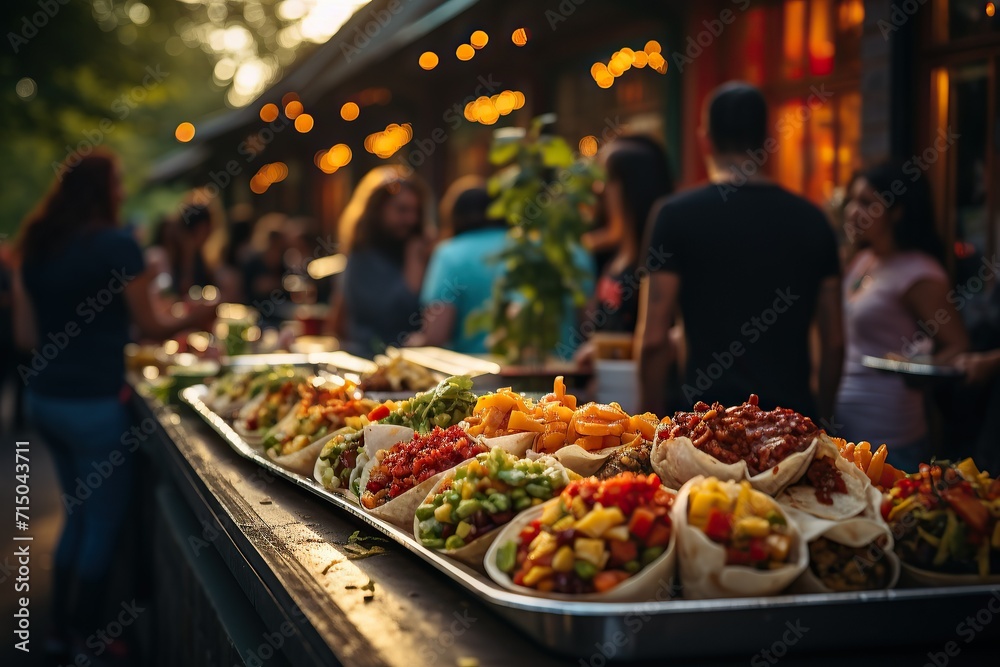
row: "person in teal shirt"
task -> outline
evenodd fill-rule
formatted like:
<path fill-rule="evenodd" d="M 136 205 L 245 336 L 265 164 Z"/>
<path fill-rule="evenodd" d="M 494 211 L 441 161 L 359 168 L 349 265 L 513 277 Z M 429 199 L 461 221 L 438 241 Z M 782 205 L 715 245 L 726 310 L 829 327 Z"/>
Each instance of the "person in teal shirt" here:
<path fill-rule="evenodd" d="M 487 304 L 491 298 L 493 285 L 502 275 L 503 265 L 488 259 L 500 251 L 505 243 L 506 227 L 504 221 L 488 219 L 486 212 L 491 200 L 483 187 L 469 187 L 458 194 L 448 215 L 442 216 L 455 235 L 441 242 L 433 251 L 421 290 L 420 300 L 423 311 L 423 330 L 412 336 L 408 344 L 432 345 L 444 347 L 468 354 L 487 353 L 486 331 L 468 333 L 464 322 L 469 314 Z"/>
<path fill-rule="evenodd" d="M 468 332 L 465 322 L 470 314 L 487 306 L 492 297 L 493 285 L 503 274 L 503 264 L 491 259 L 503 249 L 507 231 L 505 221 L 489 219 L 486 213 L 490 200 L 486 189 L 477 185 L 471 187 L 460 182 L 453 185 L 443 202 L 444 233 L 454 232 L 454 236 L 443 241 L 433 251 L 423 282 L 420 298 L 423 314 L 422 330 L 410 336 L 407 342 L 409 346 L 428 345 L 444 347 L 466 354 L 483 354 L 488 352 L 487 330 Z M 581 286 L 589 297 L 593 289 L 594 264 L 588 253 L 581 246 L 574 255 L 577 263 L 586 269 L 590 278 Z M 563 324 L 561 351 L 573 347 L 576 312 L 569 312 Z M 456 189 L 460 190 L 458 196 L 448 196 Z M 455 202 L 450 208 L 446 205 L 451 198 Z"/>

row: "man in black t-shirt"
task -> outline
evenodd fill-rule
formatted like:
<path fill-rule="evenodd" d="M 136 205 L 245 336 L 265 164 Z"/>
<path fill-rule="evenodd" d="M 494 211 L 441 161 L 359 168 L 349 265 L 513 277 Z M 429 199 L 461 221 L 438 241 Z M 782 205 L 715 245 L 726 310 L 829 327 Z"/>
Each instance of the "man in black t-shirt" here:
<path fill-rule="evenodd" d="M 777 149 L 777 140 L 767 137 L 767 107 L 761 92 L 748 84 L 733 81 L 718 88 L 710 97 L 698 137 L 705 156 L 711 183 L 668 198 L 657 211 L 648 247 L 660 259 L 647 265 L 659 267 L 643 284 L 638 335 L 642 407 L 664 415 L 669 400 L 687 406 L 701 400 L 729 405 L 743 403 L 751 393 L 759 394 L 761 407 L 781 406 L 794 409 L 816 419 L 830 418 L 843 358 L 840 268 L 835 234 L 820 209 L 757 174 L 760 167 Z M 683 317 L 687 354 L 680 397 L 667 397 L 667 375 L 675 355 L 668 332 L 676 315 Z M 816 321 L 820 344 L 817 391 L 811 390 L 810 327 Z"/>

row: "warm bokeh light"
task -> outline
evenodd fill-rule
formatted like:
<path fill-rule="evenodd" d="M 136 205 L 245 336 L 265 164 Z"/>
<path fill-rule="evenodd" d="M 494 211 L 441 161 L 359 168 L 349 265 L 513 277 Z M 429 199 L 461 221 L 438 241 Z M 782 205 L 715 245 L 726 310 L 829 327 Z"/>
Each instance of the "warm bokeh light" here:
<path fill-rule="evenodd" d="M 523 106 L 525 102 L 524 94 L 519 91 L 506 90 L 491 97 L 481 96 L 465 105 L 464 116 L 469 122 L 478 122 L 485 125 L 491 125 L 497 122 L 501 116 L 507 115 Z"/>
<path fill-rule="evenodd" d="M 24 77 L 19 80 L 15 86 L 15 93 L 23 100 L 29 100 L 35 97 L 37 90 L 37 85 L 33 78 L 28 77 Z"/>
<path fill-rule="evenodd" d="M 512 41 L 515 45 L 520 47 L 525 46 L 528 40 L 528 36 L 527 31 L 523 28 L 517 28 L 512 34 Z"/>
<path fill-rule="evenodd" d="M 648 61 L 648 55 L 643 51 L 635 52 L 633 65 L 637 68 L 643 68 L 647 65 Z"/>
<path fill-rule="evenodd" d="M 293 120 L 304 112 L 304 108 L 301 102 L 297 100 L 293 100 L 286 105 L 284 110 L 287 118 Z"/>
<path fill-rule="evenodd" d="M 365 150 L 383 159 L 389 158 L 412 139 L 412 127 L 408 122 L 401 125 L 393 123 L 387 126 L 384 131 L 373 133 L 367 136 L 364 142 Z"/>
<path fill-rule="evenodd" d="M 579 150 L 581 154 L 587 157 L 593 157 L 598 152 L 598 141 L 596 137 L 592 135 L 589 135 L 582 138 L 579 143 Z"/>
<path fill-rule="evenodd" d="M 297 116 L 294 121 L 294 126 L 297 131 L 301 133 L 306 133 L 313 129 L 314 125 L 314 118 L 309 114 L 304 113 Z"/>
<path fill-rule="evenodd" d="M 470 44 L 476 49 L 482 49 L 488 42 L 489 38 L 486 32 L 482 30 L 475 30 L 470 37 Z"/>
<path fill-rule="evenodd" d="M 425 70 L 432 70 L 438 65 L 439 59 L 436 53 L 428 51 L 421 54 L 418 60 L 418 65 Z"/>
<path fill-rule="evenodd" d="M 263 165 L 250 180 L 250 188 L 253 193 L 258 194 L 263 194 L 273 184 L 283 181 L 288 175 L 289 171 L 287 165 L 283 162 L 278 162 Z"/>
<path fill-rule="evenodd" d="M 347 102 L 341 107 L 340 116 L 346 121 L 352 121 L 358 118 L 360 109 L 357 103 L 353 102 Z"/>
<path fill-rule="evenodd" d="M 987 2 L 985 10 L 987 17 L 994 17 L 996 10 L 995 4 L 992 2 Z"/>
<path fill-rule="evenodd" d="M 250 179 L 250 190 L 255 194 L 260 195 L 267 191 L 269 184 L 259 173 Z"/>
<path fill-rule="evenodd" d="M 494 104 L 501 115 L 506 115 L 514 110 L 517 100 L 515 95 L 510 91 L 504 91 L 497 95 Z"/>
<path fill-rule="evenodd" d="M 300 98 L 298 94 L 294 92 L 287 92 L 281 99 L 281 104 L 283 108 L 293 101 L 300 101 Z"/>
<path fill-rule="evenodd" d="M 195 135 L 195 126 L 189 122 L 182 122 L 177 127 L 175 131 L 175 138 L 180 142 L 186 143 L 192 140 Z"/>
<path fill-rule="evenodd" d="M 609 73 L 607 74 L 603 74 L 596 79 L 597 85 L 602 88 L 609 88 L 613 85 L 614 81 L 614 76 Z"/>
<path fill-rule="evenodd" d="M 648 58 L 648 66 L 661 74 L 665 74 L 669 65 L 660 53 L 651 53 Z"/>
<path fill-rule="evenodd" d="M 260 117 L 263 122 L 271 122 L 277 119 L 279 114 L 279 110 L 276 104 L 269 103 L 264 105 L 263 105 L 260 111 Z"/>
<path fill-rule="evenodd" d="M 662 49 L 661 45 L 658 41 L 654 40 L 648 40 L 643 49 L 647 56 L 656 53 L 661 53 Z"/>
<path fill-rule="evenodd" d="M 338 168 L 345 166 L 350 163 L 352 156 L 352 152 L 349 146 L 343 143 L 339 143 L 330 148 L 327 154 L 330 164 Z"/>
<path fill-rule="evenodd" d="M 473 58 L 475 54 L 475 49 L 469 44 L 461 44 L 456 50 L 456 56 L 459 60 L 463 61 L 467 61 Z"/>
<path fill-rule="evenodd" d="M 329 151 L 320 151 L 319 158 L 315 161 L 320 170 L 327 174 L 334 174 L 339 168 L 331 162 L 330 159 Z"/>

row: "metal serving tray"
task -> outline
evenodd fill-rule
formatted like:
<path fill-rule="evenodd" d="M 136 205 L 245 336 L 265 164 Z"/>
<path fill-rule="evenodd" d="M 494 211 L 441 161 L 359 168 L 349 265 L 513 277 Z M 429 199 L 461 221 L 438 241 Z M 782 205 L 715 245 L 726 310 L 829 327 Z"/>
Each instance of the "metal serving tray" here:
<path fill-rule="evenodd" d="M 578 660 L 575 664 L 599 667 L 613 660 L 656 660 L 656 664 L 677 664 L 678 660 L 705 656 L 739 655 L 751 657 L 751 665 L 771 665 L 794 645 L 796 652 L 941 643 L 957 640 L 956 625 L 984 610 L 991 614 L 1000 600 L 1000 587 L 985 585 L 939 588 L 918 588 L 848 593 L 789 595 L 735 599 L 687 600 L 670 597 L 672 581 L 661 581 L 644 602 L 576 602 L 533 597 L 506 590 L 493 582 L 486 574 L 423 547 L 409 532 L 374 517 L 343 496 L 329 492 L 316 481 L 281 468 L 244 441 L 225 420 L 202 402 L 208 386 L 198 385 L 183 390 L 180 395 L 239 455 L 311 492 L 382 533 L 467 590 L 543 646 Z M 1000 622 L 985 625 L 974 639 L 985 643 L 1000 640 Z"/>

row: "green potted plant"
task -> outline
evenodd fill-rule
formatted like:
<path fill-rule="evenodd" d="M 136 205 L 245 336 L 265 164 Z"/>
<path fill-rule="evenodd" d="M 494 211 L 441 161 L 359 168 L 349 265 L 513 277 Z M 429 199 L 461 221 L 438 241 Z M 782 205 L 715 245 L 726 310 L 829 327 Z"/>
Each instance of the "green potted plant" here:
<path fill-rule="evenodd" d="M 580 241 L 591 222 L 595 197 L 593 186 L 599 171 L 591 161 L 577 158 L 564 138 L 545 133 L 543 129 L 555 119 L 551 114 L 535 118 L 527 131 L 516 128 L 507 128 L 496 131 L 489 158 L 500 169 L 488 182 L 489 193 L 494 200 L 489 210 L 490 217 L 507 220 L 508 228 L 505 246 L 493 259 L 503 264 L 502 277 L 494 286 L 491 304 L 470 316 L 465 324 L 471 330 L 488 330 L 491 351 L 518 365 L 541 365 L 559 342 L 567 314 L 585 305 L 587 298 L 582 285 L 592 279 Z"/>

